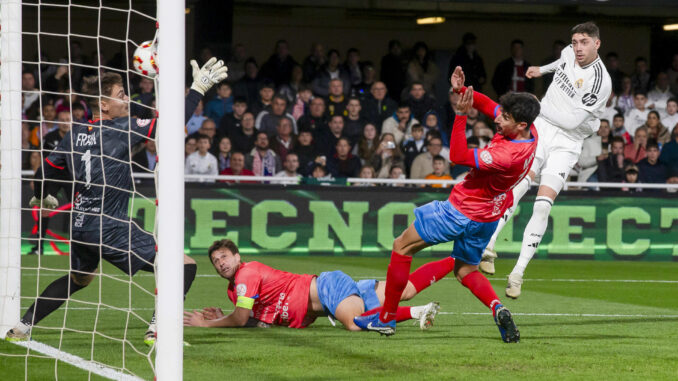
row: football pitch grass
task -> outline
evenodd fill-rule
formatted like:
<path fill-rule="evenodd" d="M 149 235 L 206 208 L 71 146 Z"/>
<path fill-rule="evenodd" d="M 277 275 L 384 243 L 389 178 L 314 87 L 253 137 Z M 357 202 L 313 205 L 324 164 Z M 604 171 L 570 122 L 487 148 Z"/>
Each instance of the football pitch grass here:
<path fill-rule="evenodd" d="M 372 332 L 351 332 L 332 326 L 326 318 L 320 318 L 307 329 L 270 328 L 228 329 L 185 328 L 184 339 L 191 345 L 184 348 L 184 380 L 192 380 L 443 379 L 506 379 L 557 380 L 609 379 L 678 380 L 678 262 L 610 262 L 547 260 L 534 260 L 527 269 L 522 297 L 513 301 L 504 296 L 505 278 L 516 260 L 506 259 L 497 261 L 497 274 L 489 279 L 506 306 L 510 309 L 521 332 L 521 343 L 503 344 L 489 310 L 450 275 L 404 304 L 417 305 L 439 300 L 441 312 L 430 330 L 422 332 L 410 322 L 399 323 L 395 336 L 382 337 Z M 33 339 L 79 357 L 118 367 L 124 366 L 143 379 L 153 380 L 148 358 L 137 353 L 150 351 L 142 344 L 146 324 L 110 307 L 98 310 L 92 304 L 70 302 L 66 320 L 63 308 L 45 319 L 33 332 Z M 5 342 L 0 342 L 0 380 L 98 380 L 102 378 L 34 352 L 26 359 L 27 349 Z M 244 256 L 243 261 L 256 260 L 280 269 L 300 273 L 316 273 L 340 269 L 356 279 L 385 277 L 387 258 Z M 78 300 L 96 302 L 100 294 L 107 305 L 125 308 L 129 303 L 142 318 L 149 320 L 154 300 L 133 287 L 130 295 L 125 277 L 116 269 L 105 265 L 102 273 L 115 276 L 95 280 L 90 286 L 74 295 Z M 216 305 L 229 312 L 233 307 L 226 297 L 227 281 L 217 277 L 206 256 L 197 256 L 198 275 L 186 300 L 186 310 Z M 22 279 L 22 296 L 35 295 L 59 274 L 48 271 L 25 270 Z M 63 268 L 67 266 L 67 257 L 41 257 L 42 267 Z M 153 290 L 153 278 L 147 273 L 140 273 L 133 279 L 147 289 Z M 23 266 L 36 266 L 38 258 L 24 256 Z M 412 269 L 426 262 L 432 258 L 415 258 Z M 129 342 L 125 345 L 106 337 L 122 338 L 125 334 Z M 32 301 L 23 299 L 22 312 Z M 55 328 L 67 327 L 63 337 Z M 91 335 L 96 321 L 98 335 Z"/>

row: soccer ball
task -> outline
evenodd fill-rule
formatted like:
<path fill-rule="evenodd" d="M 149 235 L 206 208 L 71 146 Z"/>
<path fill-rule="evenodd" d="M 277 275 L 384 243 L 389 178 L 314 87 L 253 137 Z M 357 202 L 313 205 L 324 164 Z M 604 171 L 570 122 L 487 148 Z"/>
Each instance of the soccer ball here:
<path fill-rule="evenodd" d="M 133 61 L 132 61 L 134 69 L 139 73 L 152 77 L 158 74 L 159 70 L 158 65 L 157 51 L 156 47 L 153 43 L 153 41 L 145 41 L 137 47 L 133 54 Z"/>

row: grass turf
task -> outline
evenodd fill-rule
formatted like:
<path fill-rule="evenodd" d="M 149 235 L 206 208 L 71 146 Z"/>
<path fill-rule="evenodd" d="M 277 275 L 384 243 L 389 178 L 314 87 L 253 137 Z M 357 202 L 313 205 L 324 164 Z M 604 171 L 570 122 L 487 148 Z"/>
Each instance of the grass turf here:
<path fill-rule="evenodd" d="M 184 348 L 184 380 L 233 379 L 239 380 L 393 379 L 573 379 L 678 379 L 678 263 L 611 262 L 536 260 L 529 265 L 521 299 L 511 300 L 503 296 L 505 277 L 515 260 L 498 260 L 497 275 L 490 278 L 496 291 L 511 310 L 521 333 L 520 344 L 503 344 L 489 312 L 471 293 L 450 276 L 423 292 L 407 304 L 424 304 L 432 300 L 440 301 L 442 309 L 431 331 L 422 332 L 408 322 L 400 323 L 396 335 L 388 338 L 369 332 L 352 333 L 332 326 L 323 317 L 307 329 L 299 330 L 276 327 L 268 329 L 214 329 L 186 328 L 183 335 L 192 346 Z M 153 379 L 150 367 L 153 357 L 142 341 L 153 303 L 152 296 L 135 286 L 130 289 L 118 270 L 105 264 L 102 277 L 74 296 L 81 302 L 70 301 L 67 315 L 63 308 L 48 317 L 33 331 L 33 339 L 81 357 L 128 370 L 145 379 Z M 77 380 L 100 379 L 74 367 L 33 353 L 26 358 L 26 349 L 2 341 L 0 345 L 0 371 L 2 380 L 52 380 Z M 349 257 L 299 257 L 265 256 L 244 260 L 257 260 L 280 269 L 301 273 L 312 273 L 340 269 L 355 278 L 384 277 L 388 259 Z M 225 296 L 226 281 L 217 277 L 205 256 L 198 256 L 198 276 L 186 300 L 186 309 L 214 306 L 233 309 Z M 22 277 L 22 296 L 33 296 L 64 272 L 25 270 Z M 42 268 L 58 269 L 68 265 L 64 257 L 23 257 L 23 267 L 35 267 L 40 259 Z M 140 272 L 133 280 L 140 286 L 152 291 L 153 277 Z M 103 301 L 112 308 L 95 309 L 100 294 Z M 131 306 L 138 317 L 116 309 Z M 432 259 L 416 258 L 412 269 Z M 32 301 L 26 298 L 22 302 L 23 311 Z M 62 336 L 57 328 L 67 328 Z"/>

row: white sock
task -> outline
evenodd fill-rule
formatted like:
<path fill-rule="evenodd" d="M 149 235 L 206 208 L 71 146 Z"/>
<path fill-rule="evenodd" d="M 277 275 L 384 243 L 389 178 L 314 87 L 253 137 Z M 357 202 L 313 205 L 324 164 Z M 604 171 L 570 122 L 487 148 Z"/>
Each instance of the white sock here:
<path fill-rule="evenodd" d="M 517 274 L 522 277 L 527 265 L 534 255 L 546 229 L 548 224 L 548 219 L 553 202 L 549 197 L 543 196 L 537 196 L 533 209 L 533 213 L 525 229 L 522 244 L 520 255 L 518 261 L 511 274 Z"/>
<path fill-rule="evenodd" d="M 23 334 L 24 334 L 28 333 L 31 329 L 31 325 L 27 325 L 20 321 L 13 329 Z"/>
<path fill-rule="evenodd" d="M 410 310 L 410 313 L 413 319 L 420 319 L 422 315 L 423 315 L 426 308 L 426 305 L 422 306 L 412 306 Z"/>
<path fill-rule="evenodd" d="M 526 176 L 512 190 L 514 199 L 513 204 L 504 214 L 499 221 L 496 229 L 489 242 L 487 246 L 488 249 L 493 250 L 495 246 L 498 236 L 503 228 L 511 218 L 520 200 L 526 193 L 530 186 L 530 180 L 528 176 Z"/>

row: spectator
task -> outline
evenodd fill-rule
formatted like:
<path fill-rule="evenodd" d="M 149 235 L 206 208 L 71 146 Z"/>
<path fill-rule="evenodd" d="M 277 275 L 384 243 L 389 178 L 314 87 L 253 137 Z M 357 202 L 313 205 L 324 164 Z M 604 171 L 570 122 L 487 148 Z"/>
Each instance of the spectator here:
<path fill-rule="evenodd" d="M 263 110 L 259 113 L 255 122 L 255 126 L 259 132 L 263 132 L 267 133 L 269 137 L 273 136 L 276 132 L 277 125 L 280 119 L 288 119 L 292 127 L 292 130 L 295 134 L 297 130 L 296 122 L 291 114 L 287 113 L 287 101 L 285 97 L 281 95 L 275 95 L 273 98 L 272 105 L 270 110 Z"/>
<path fill-rule="evenodd" d="M 362 65 L 362 81 L 356 85 L 353 86 L 351 91 L 353 95 L 357 96 L 362 102 L 369 97 L 371 88 L 376 82 L 376 71 L 374 67 L 371 62 L 367 62 Z"/>
<path fill-rule="evenodd" d="M 70 131 L 71 127 L 71 115 L 69 111 L 60 111 L 57 116 L 57 128 L 44 136 L 42 143 L 43 150 L 47 151 L 51 151 L 55 149 L 66 134 Z"/>
<path fill-rule="evenodd" d="M 209 151 L 211 144 L 211 140 L 209 136 L 200 133 L 197 137 L 197 146 L 198 150 L 189 155 L 186 159 L 185 166 L 185 174 L 190 175 L 216 175 L 219 173 L 217 159 Z M 196 180 L 189 180 L 187 181 L 208 182 L 214 182 L 214 179 L 200 178 Z"/>
<path fill-rule="evenodd" d="M 662 148 L 660 158 L 659 156 L 659 161 L 666 166 L 671 173 L 678 173 L 678 125 L 673 127 L 671 136 L 671 140 L 665 144 Z"/>
<path fill-rule="evenodd" d="M 377 148 L 379 144 L 379 136 L 376 127 L 371 123 L 367 123 L 364 127 L 360 138 L 357 143 L 354 147 L 352 153 L 354 156 L 358 156 L 363 164 L 364 164 L 370 160 Z"/>
<path fill-rule="evenodd" d="M 412 163 L 417 156 L 422 153 L 426 151 L 426 147 L 424 133 L 424 127 L 420 124 L 416 124 L 412 126 L 412 137 L 406 140 L 403 144 L 404 161 L 406 172 L 409 176 L 410 172 Z"/>
<path fill-rule="evenodd" d="M 452 180 L 449 174 L 445 172 L 447 168 L 449 172 L 449 165 L 445 159 L 441 155 L 437 155 L 432 158 L 433 168 L 433 172 L 425 177 L 426 180 Z M 446 188 L 450 186 L 449 184 L 438 184 L 429 185 L 435 188 Z"/>
<path fill-rule="evenodd" d="M 648 113 L 648 116 L 646 122 L 644 125 L 648 130 L 648 139 L 653 139 L 658 142 L 660 147 L 671 139 L 669 130 L 660 122 L 659 112 L 653 110 Z"/>
<path fill-rule="evenodd" d="M 634 107 L 634 95 L 631 82 L 631 78 L 625 75 L 621 80 L 621 92 L 615 94 L 619 94 L 617 98 L 617 107 L 623 114 L 627 115 Z"/>
<path fill-rule="evenodd" d="M 230 167 L 225 169 L 220 172 L 220 175 L 235 176 L 254 176 L 253 172 L 245 167 L 245 156 L 242 152 L 234 151 L 231 155 L 230 163 Z M 227 180 L 224 182 L 231 183 L 235 182 L 240 184 L 240 180 Z M 253 183 L 248 181 L 243 181 L 243 183 Z"/>
<path fill-rule="evenodd" d="M 492 81 L 492 85 L 498 97 L 508 92 L 534 92 L 534 80 L 526 78 L 526 72 L 530 65 L 524 58 L 524 44 L 522 40 L 516 39 L 511 42 L 511 57 L 499 63 L 495 70 Z"/>
<path fill-rule="evenodd" d="M 473 87 L 476 91 L 482 91 L 482 87 L 486 81 L 486 73 L 483 61 L 476 49 L 476 37 L 473 33 L 467 32 L 462 36 L 462 44 L 457 49 L 451 59 L 449 64 L 447 78 L 451 77 L 454 70 L 457 66 L 461 66 L 466 77 L 466 84 Z"/>
<path fill-rule="evenodd" d="M 232 112 L 227 113 L 221 118 L 219 122 L 218 133 L 219 136 L 230 136 L 237 131 L 241 129 L 242 119 L 244 114 L 247 110 L 247 104 L 245 98 L 239 97 L 241 98 L 235 98 L 233 104 L 232 108 Z"/>
<path fill-rule="evenodd" d="M 410 178 L 415 179 L 423 179 L 429 174 L 433 172 L 433 157 L 440 155 L 442 148 L 442 141 L 440 138 L 436 137 L 427 142 L 427 152 L 420 153 L 413 161 L 410 174 Z M 445 174 L 449 174 L 449 166 L 446 166 L 445 170 Z"/>
<path fill-rule="evenodd" d="M 672 170 L 668 172 L 668 175 L 667 184 L 675 185 L 678 184 L 678 171 Z M 672 188 L 674 189 L 667 189 L 666 191 L 669 193 L 677 193 L 678 189 Z"/>
<path fill-rule="evenodd" d="M 347 114 L 346 110 L 347 100 L 344 94 L 344 83 L 341 79 L 335 78 L 330 80 L 329 85 L 329 94 L 326 100 L 327 102 L 327 115 L 330 117 L 337 115 L 346 116 Z"/>
<path fill-rule="evenodd" d="M 146 77 L 142 77 L 139 82 L 139 91 L 135 93 L 130 97 L 131 105 L 130 115 L 141 118 L 152 118 L 153 116 L 151 106 L 155 98 L 154 81 L 151 79 Z"/>
<path fill-rule="evenodd" d="M 316 145 L 318 148 L 318 152 L 327 155 L 329 158 L 335 154 L 335 148 L 338 141 L 341 137 L 345 137 L 344 132 L 344 118 L 339 115 L 334 115 L 330 120 L 328 130 L 316 131 L 315 135 Z"/>
<path fill-rule="evenodd" d="M 278 40 L 276 43 L 274 52 L 266 62 L 261 66 L 261 77 L 272 80 L 275 84 L 278 87 L 289 82 L 291 77 L 292 70 L 294 66 L 298 65 L 296 61 L 291 56 L 289 53 L 289 48 L 287 40 Z"/>
<path fill-rule="evenodd" d="M 492 139 L 494 135 L 494 131 L 489 128 L 486 123 L 482 120 L 478 120 L 474 125 L 472 129 L 472 136 L 478 137 L 479 144 L 479 148 L 485 148 L 489 143 Z"/>
<path fill-rule="evenodd" d="M 409 106 L 414 118 L 420 121 L 424 121 L 424 117 L 426 113 L 435 109 L 436 105 L 435 99 L 427 93 L 422 83 L 418 82 L 415 82 L 411 84 L 409 95 L 405 101 Z"/>
<path fill-rule="evenodd" d="M 254 146 L 254 142 L 256 138 L 254 125 L 255 121 L 253 113 L 249 111 L 243 113 L 240 127 L 229 134 L 233 147 L 233 151 L 247 152 L 251 151 Z"/>
<path fill-rule="evenodd" d="M 598 159 L 597 180 L 600 182 L 622 182 L 624 178 L 624 169 L 627 165 L 632 164 L 631 160 L 625 158 L 624 151 L 624 139 L 616 135 L 612 140 L 610 151 L 608 155 L 599 156 Z"/>
<path fill-rule="evenodd" d="M 230 59 L 226 64 L 228 68 L 228 77 L 230 82 L 234 83 L 244 78 L 246 70 L 245 69 L 245 64 L 247 57 L 246 50 L 244 45 L 240 43 L 236 43 L 233 48 L 232 53 Z"/>
<path fill-rule="evenodd" d="M 600 119 L 600 125 L 598 131 L 596 135 L 600 137 L 600 141 L 599 141 L 601 149 L 601 153 L 607 154 L 609 151 L 609 145 L 611 144 L 611 140 L 613 136 L 611 130 L 609 121 L 606 119 Z M 626 140 L 625 143 L 626 145 Z"/>
<path fill-rule="evenodd" d="M 648 138 L 648 131 L 646 127 L 642 126 L 635 130 L 635 133 L 633 143 L 626 145 L 624 149 L 624 156 L 632 162 L 637 163 L 646 157 L 646 145 Z"/>
<path fill-rule="evenodd" d="M 275 177 L 280 178 L 284 178 L 286 179 L 273 182 L 277 184 L 292 185 L 298 184 L 301 176 L 298 172 L 299 164 L 298 156 L 294 153 L 290 152 L 284 160 L 283 165 L 283 170 L 277 173 L 276 173 Z"/>
<path fill-rule="evenodd" d="M 273 176 L 282 169 L 280 158 L 269 147 L 269 142 L 268 135 L 264 132 L 259 131 L 256 135 L 254 147 L 246 157 L 245 166 L 251 169 L 255 176 Z"/>
<path fill-rule="evenodd" d="M 403 156 L 401 150 L 395 143 L 395 139 L 393 135 L 389 133 L 385 133 L 381 135 L 381 140 L 378 146 L 368 164 L 377 169 L 377 178 L 388 178 L 392 167 L 395 166 L 403 166 Z"/>
<path fill-rule="evenodd" d="M 350 75 L 340 66 L 340 56 L 338 50 L 333 49 L 328 52 L 327 61 L 319 73 L 317 74 L 312 83 L 312 88 L 315 95 L 323 97 L 327 97 L 330 93 L 329 88 L 331 80 L 336 79 L 342 80 L 343 90 L 343 94 L 348 94 L 350 87 Z"/>
<path fill-rule="evenodd" d="M 326 62 L 326 58 L 323 45 L 319 43 L 314 42 L 311 47 L 311 54 L 305 58 L 303 64 L 303 68 L 304 82 L 311 83 L 321 71 Z"/>
<path fill-rule="evenodd" d="M 615 94 L 620 94 L 622 91 L 622 85 L 623 79 L 626 75 L 619 69 L 619 60 L 618 55 L 614 52 L 610 52 L 606 55 L 605 66 L 611 78 L 612 84 L 612 89 Z M 630 88 L 630 76 L 629 78 L 629 90 Z M 621 110 L 625 112 L 627 110 Z"/>
<path fill-rule="evenodd" d="M 264 110 L 268 111 L 271 109 L 275 90 L 274 86 L 272 82 L 265 82 L 260 86 L 259 93 L 259 100 L 254 103 L 255 104 L 248 103 L 248 109 L 252 111 L 254 115 L 258 115 Z"/>
<path fill-rule="evenodd" d="M 288 154 L 294 150 L 294 145 L 297 137 L 293 134 L 291 121 L 287 118 L 279 118 L 276 128 L 276 134 L 272 137 L 271 148 L 280 158 L 281 161 L 284 162 Z"/>
<path fill-rule="evenodd" d="M 434 61 L 426 43 L 419 41 L 414 45 L 413 50 L 414 56 L 409 62 L 407 72 L 408 84 L 420 83 L 428 93 L 434 93 L 434 85 L 438 78 L 440 73 L 438 68 Z"/>
<path fill-rule="evenodd" d="M 615 94 L 611 92 L 605 107 L 601 116 L 599 117 L 602 119 L 607 119 L 608 121 L 612 121 L 615 115 L 616 115 L 620 112 L 619 111 L 616 106 L 617 98 Z"/>
<path fill-rule="evenodd" d="M 21 148 L 22 152 L 22 169 L 30 169 L 30 156 L 33 149 L 34 151 L 37 147 L 32 145 L 30 141 L 31 130 L 31 126 L 26 122 L 22 122 L 22 144 Z"/>
<path fill-rule="evenodd" d="M 661 117 L 665 117 L 667 114 L 667 102 L 675 96 L 670 92 L 668 75 L 664 72 L 658 72 L 654 86 L 651 91 L 648 92 L 648 103 L 652 104 L 654 105 L 654 109 L 660 113 Z"/>
<path fill-rule="evenodd" d="M 70 108 L 72 116 L 73 122 L 80 123 L 86 123 L 88 119 L 87 113 L 86 111 L 87 109 L 82 105 L 81 100 L 80 102 L 72 103 Z"/>
<path fill-rule="evenodd" d="M 630 164 L 625 167 L 624 174 L 624 183 L 633 184 L 637 184 L 639 179 L 638 180 L 639 170 L 637 166 L 633 164 Z M 625 187 L 620 189 L 625 192 L 632 191 L 642 191 L 642 188 L 637 188 L 633 189 L 629 187 Z"/>
<path fill-rule="evenodd" d="M 636 91 L 641 91 L 646 93 L 649 89 L 650 79 L 650 74 L 648 73 L 647 60 L 643 57 L 637 57 L 634 64 L 634 71 L 631 76 L 632 86 Z"/>
<path fill-rule="evenodd" d="M 381 131 L 382 135 L 385 133 L 389 133 L 394 136 L 396 145 L 400 145 L 405 139 L 411 138 L 411 127 L 415 124 L 419 124 L 419 121 L 414 118 L 408 105 L 404 103 L 399 105 L 395 113 L 390 117 L 384 120 Z"/>
<path fill-rule="evenodd" d="M 196 151 L 197 147 L 197 140 L 195 136 L 196 135 L 189 135 L 185 140 L 185 158 Z"/>
<path fill-rule="evenodd" d="M 207 136 L 210 140 L 210 145 L 215 144 L 216 129 L 216 125 L 214 121 L 208 118 L 203 121 L 201 126 L 198 130 L 194 135 L 196 135 L 196 142 L 199 143 L 197 139 L 200 134 Z"/>
<path fill-rule="evenodd" d="M 639 172 L 639 182 L 644 183 L 666 183 L 667 177 L 667 169 L 665 165 L 658 161 L 660 154 L 659 148 L 657 142 L 653 140 L 648 140 L 646 147 L 647 157 L 639 161 L 637 164 Z"/>
<path fill-rule="evenodd" d="M 632 141 L 631 136 L 626 130 L 624 126 L 625 122 L 624 114 L 619 113 L 614 116 L 613 121 L 613 125 L 612 136 L 619 136 L 623 138 L 625 144 L 630 144 Z"/>
<path fill-rule="evenodd" d="M 332 176 L 328 172 L 326 167 L 320 164 L 317 163 L 312 166 L 310 173 L 310 176 L 320 182 L 325 181 L 330 181 L 334 180 Z"/>
<path fill-rule="evenodd" d="M 344 64 L 344 69 L 349 75 L 349 84 L 351 88 L 361 83 L 363 78 L 362 75 L 362 71 L 360 59 L 360 51 L 356 48 L 350 48 L 347 52 L 346 60 Z"/>
<path fill-rule="evenodd" d="M 204 101 L 200 100 L 195 110 L 189 119 L 186 125 L 186 130 L 188 135 L 196 133 L 200 128 L 204 122 L 208 118 L 203 115 L 203 102 Z"/>
<path fill-rule="evenodd" d="M 298 119 L 298 125 L 300 130 L 304 129 L 314 133 L 327 130 L 328 128 L 328 121 L 325 112 L 325 99 L 317 97 L 310 100 L 310 110 L 309 114 L 303 116 Z"/>
<path fill-rule="evenodd" d="M 541 62 L 541 66 L 547 65 L 560 59 L 562 51 L 567 45 L 564 41 L 560 40 L 555 40 L 552 45 L 552 52 L 550 56 L 546 58 Z M 543 81 L 543 86 L 542 88 L 544 93 L 546 92 L 552 82 L 554 73 L 544 73 L 541 77 Z"/>
<path fill-rule="evenodd" d="M 448 99 L 438 110 L 437 114 L 439 119 L 440 133 L 443 138 L 443 143 L 445 147 L 449 147 L 449 137 L 451 134 L 453 123 L 456 115 L 452 106 L 455 105 L 459 98 L 459 94 L 455 94 L 450 87 L 450 91 L 448 93 Z"/>
<path fill-rule="evenodd" d="M 245 75 L 234 84 L 233 92 L 235 98 L 244 98 L 249 106 L 253 105 L 259 101 L 259 97 L 261 82 L 259 77 L 258 66 L 254 58 L 250 57 L 245 62 Z"/>
<path fill-rule="evenodd" d="M 582 182 L 586 182 L 596 173 L 599 159 L 601 161 L 605 159 L 607 155 L 607 148 L 604 153 L 602 140 L 604 136 L 606 140 L 609 140 L 610 134 L 610 130 L 609 121 L 601 119 L 598 133 L 590 136 L 583 141 L 582 149 L 577 163 L 574 167 L 574 169 L 577 173 L 577 181 Z"/>
<path fill-rule="evenodd" d="M 397 107 L 397 103 L 387 96 L 387 88 L 384 82 L 375 82 L 370 89 L 370 95 L 365 100 L 361 102 L 363 114 L 368 121 L 376 126 L 381 127 L 385 119 L 392 115 L 395 111 Z"/>
<path fill-rule="evenodd" d="M 376 177 L 376 173 L 373 167 L 366 165 L 361 168 L 358 177 L 362 179 L 373 179 Z M 372 183 L 368 183 L 356 182 L 358 183 L 353 183 L 354 186 L 373 186 L 376 184 Z"/>
<path fill-rule="evenodd" d="M 299 163 L 299 171 L 303 176 L 307 176 L 309 174 L 310 166 L 318 155 L 317 147 L 313 143 L 313 136 L 311 130 L 301 129 L 298 136 L 293 152 L 297 155 Z"/>
<path fill-rule="evenodd" d="M 157 151 L 155 141 L 151 139 L 145 141 L 143 150 L 139 152 L 132 157 L 132 170 L 135 172 L 145 172 L 154 171 L 156 165 L 157 159 Z"/>
<path fill-rule="evenodd" d="M 49 103 L 45 103 L 42 108 L 42 112 L 40 116 L 41 123 L 31 131 L 30 140 L 31 144 L 37 147 L 42 145 L 42 141 L 45 136 L 50 132 L 57 128 L 55 107 Z"/>
<path fill-rule="evenodd" d="M 672 58 L 671 66 L 667 71 L 667 73 L 670 85 L 670 91 L 674 94 L 678 94 L 678 53 L 675 53 Z"/>
<path fill-rule="evenodd" d="M 380 78 L 394 99 L 399 103 L 401 93 L 405 86 L 406 62 L 403 56 L 401 43 L 396 40 L 391 40 L 388 45 L 389 53 L 381 58 L 381 66 Z"/>
<path fill-rule="evenodd" d="M 361 166 L 361 163 L 359 158 L 351 154 L 351 144 L 349 138 L 342 137 L 337 142 L 335 149 L 336 153 L 327 159 L 327 171 L 335 178 L 340 178 L 357 177 Z"/>
<path fill-rule="evenodd" d="M 678 99 L 672 98 L 667 101 L 666 116 L 663 117 L 661 121 L 663 125 L 670 129 L 674 128 L 678 123 Z"/>
<path fill-rule="evenodd" d="M 232 148 L 232 144 L 230 138 L 226 136 L 224 136 L 219 140 L 218 149 L 216 156 L 218 164 L 218 172 L 221 173 L 225 169 L 230 167 L 231 152 Z"/>
<path fill-rule="evenodd" d="M 22 93 L 24 100 L 22 110 L 23 113 L 27 113 L 28 109 L 39 99 L 40 94 L 39 89 L 36 88 L 36 82 L 35 77 L 33 73 L 29 71 L 24 71 L 22 74 Z M 39 103 L 36 104 L 39 106 Z"/>
<path fill-rule="evenodd" d="M 303 78 L 303 71 L 300 65 L 296 64 L 292 69 L 291 76 L 289 82 L 280 86 L 279 94 L 283 95 L 287 99 L 288 105 L 296 102 L 297 98 L 297 94 L 304 85 Z"/>
<path fill-rule="evenodd" d="M 635 134 L 635 130 L 639 127 L 645 124 L 650 110 L 646 106 L 647 98 L 645 92 L 636 92 L 634 95 L 634 108 L 629 111 L 626 116 L 625 124 L 626 128 L 630 134 Z"/>
<path fill-rule="evenodd" d="M 367 120 L 362 117 L 360 113 L 362 108 L 360 101 L 357 97 L 351 97 L 348 101 L 346 109 L 347 113 L 345 120 L 344 134 L 349 138 L 351 145 L 355 145 L 362 135 L 365 124 L 367 124 Z"/>
<path fill-rule="evenodd" d="M 399 165 L 393 165 L 395 166 L 391 166 L 389 170 L 389 174 L 388 178 L 393 179 L 401 180 L 406 179 L 406 175 L 405 175 L 403 167 Z M 407 185 L 403 183 L 392 183 L 388 185 L 394 187 L 403 187 Z"/>
<path fill-rule="evenodd" d="M 221 83 L 217 84 L 216 89 L 217 96 L 208 102 L 205 108 L 205 115 L 209 118 L 217 122 L 221 120 L 225 114 L 231 113 L 233 109 L 234 98 L 232 94 L 231 85 L 223 80 Z"/>
<path fill-rule="evenodd" d="M 443 142 L 444 147 L 446 144 L 449 146 L 448 138 L 449 134 L 444 130 L 440 124 L 439 118 L 437 112 L 433 110 L 431 110 L 424 115 L 422 120 L 424 129 L 424 136 L 428 131 L 433 130 L 438 131 L 441 135 Z"/>

